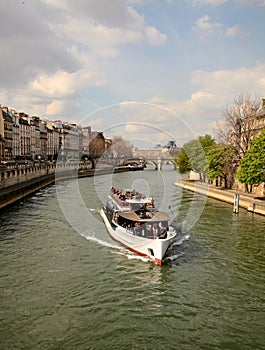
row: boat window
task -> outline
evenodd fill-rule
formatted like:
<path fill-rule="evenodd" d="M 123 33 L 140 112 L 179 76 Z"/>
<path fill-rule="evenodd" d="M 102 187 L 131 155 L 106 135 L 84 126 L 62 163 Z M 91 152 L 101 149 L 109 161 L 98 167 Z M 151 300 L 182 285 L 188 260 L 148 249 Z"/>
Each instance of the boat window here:
<path fill-rule="evenodd" d="M 131 203 L 131 207 L 133 211 L 137 211 L 141 209 L 142 205 L 143 204 L 135 203 Z"/>
<path fill-rule="evenodd" d="M 113 209 L 114 206 L 112 201 L 110 200 L 108 200 L 106 204 L 107 207 Z"/>
<path fill-rule="evenodd" d="M 106 207 L 112 210 L 117 210 L 118 209 L 116 205 L 115 205 L 111 199 L 109 199 L 106 204 Z"/>

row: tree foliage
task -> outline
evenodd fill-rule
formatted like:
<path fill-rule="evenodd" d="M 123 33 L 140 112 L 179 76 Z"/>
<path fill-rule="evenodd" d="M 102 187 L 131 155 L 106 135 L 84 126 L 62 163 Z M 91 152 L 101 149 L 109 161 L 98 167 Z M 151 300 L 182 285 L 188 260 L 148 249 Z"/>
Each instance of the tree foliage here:
<path fill-rule="evenodd" d="M 236 149 L 232 146 L 215 145 L 215 146 L 208 150 L 207 155 L 208 164 L 209 168 L 209 172 L 208 177 L 212 180 L 216 180 L 217 184 L 219 178 L 223 184 L 225 188 L 231 188 L 233 184 L 236 170 L 236 165 L 235 161 L 237 154 Z"/>
<path fill-rule="evenodd" d="M 199 136 L 198 139 L 192 140 L 185 144 L 183 146 L 180 152 L 177 156 L 175 160 L 178 168 L 178 171 L 182 174 L 191 170 L 193 170 L 198 173 L 202 176 L 206 176 L 208 172 L 208 165 L 206 156 L 207 150 L 213 146 L 215 142 L 209 134 L 204 136 Z"/>
<path fill-rule="evenodd" d="M 190 162 L 189 158 L 183 148 L 182 148 L 180 152 L 178 154 L 175 159 L 175 162 L 177 166 L 178 170 L 180 174 L 183 174 L 192 170 L 192 166 Z"/>
<path fill-rule="evenodd" d="M 250 148 L 246 151 L 245 156 L 240 162 L 239 165 L 240 167 L 237 173 L 237 177 L 240 182 L 249 185 L 258 185 L 263 182 L 265 182 L 265 130 L 264 128 L 262 134 L 258 137 L 252 142 L 250 144 Z"/>

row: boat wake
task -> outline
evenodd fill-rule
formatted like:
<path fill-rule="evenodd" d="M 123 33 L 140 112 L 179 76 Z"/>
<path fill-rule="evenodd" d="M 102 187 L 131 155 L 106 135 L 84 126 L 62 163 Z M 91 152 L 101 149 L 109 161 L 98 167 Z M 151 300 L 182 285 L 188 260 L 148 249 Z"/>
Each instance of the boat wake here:
<path fill-rule="evenodd" d="M 183 236 L 176 239 L 171 245 L 168 250 L 164 259 L 164 261 L 172 263 L 175 263 L 180 257 L 184 256 L 183 248 L 182 248 L 185 244 L 186 241 L 189 240 L 190 236 L 191 235 L 187 234 Z"/>
<path fill-rule="evenodd" d="M 109 242 L 100 238 L 96 237 L 96 232 L 87 231 L 81 234 L 81 236 L 85 238 L 85 239 L 89 241 L 94 242 L 100 245 L 111 249 L 111 253 L 118 255 L 126 256 L 128 260 L 139 260 L 146 263 L 148 263 L 151 261 L 149 259 L 134 253 L 125 248 L 124 247 L 114 243 Z M 185 254 L 182 252 L 176 252 L 176 247 L 180 246 L 186 241 L 190 238 L 190 235 L 185 235 L 172 243 L 172 246 L 164 260 L 167 262 L 173 262 L 179 258 Z"/>
<path fill-rule="evenodd" d="M 177 246 L 182 244 L 191 237 L 190 236 L 189 234 L 186 235 L 178 239 L 172 243 L 173 246 Z"/>
<path fill-rule="evenodd" d="M 113 244 L 104 240 L 100 239 L 95 236 L 96 233 L 93 233 L 93 235 L 91 235 L 91 232 L 87 231 L 83 233 L 81 233 L 81 236 L 88 240 L 99 244 L 100 245 L 113 249 L 124 250 L 124 248 L 120 246 Z"/>
<path fill-rule="evenodd" d="M 119 255 L 126 256 L 128 260 L 139 260 L 143 262 L 150 262 L 150 260 L 149 259 L 142 256 L 140 256 L 126 249 L 121 247 L 120 251 L 118 252 L 112 252 Z"/>
<path fill-rule="evenodd" d="M 179 258 L 184 255 L 183 251 L 182 253 L 172 255 L 165 257 L 165 259 L 163 260 L 168 261 L 174 261 L 178 259 Z"/>
<path fill-rule="evenodd" d="M 129 260 L 140 260 L 144 262 L 149 262 L 149 259 L 146 258 L 135 254 L 136 253 L 131 252 L 127 249 L 123 247 L 106 241 L 98 238 L 95 236 L 96 234 L 94 231 L 92 235 L 91 234 L 90 230 L 85 232 L 80 235 L 91 242 L 94 242 L 102 246 L 112 249 L 112 253 L 115 254 L 126 256 Z"/>

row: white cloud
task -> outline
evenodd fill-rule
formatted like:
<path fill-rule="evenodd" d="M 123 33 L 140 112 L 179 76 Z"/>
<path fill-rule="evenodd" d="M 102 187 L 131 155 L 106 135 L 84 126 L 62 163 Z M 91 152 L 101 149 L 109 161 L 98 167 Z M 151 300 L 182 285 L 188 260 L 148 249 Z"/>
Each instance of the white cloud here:
<path fill-rule="evenodd" d="M 135 134 L 135 133 L 140 131 L 141 127 L 142 127 L 141 124 L 135 123 L 127 123 L 125 126 L 125 130 L 130 133 Z"/>
<path fill-rule="evenodd" d="M 192 1 L 194 6 L 199 5 L 197 6 L 204 5 L 209 5 L 218 6 L 234 1 L 228 0 L 194 0 Z M 249 4 L 254 5 L 265 6 L 265 0 L 233 0 L 237 3 L 244 4 L 242 5 L 247 5 Z M 189 1 L 191 0 L 187 0 Z"/>
<path fill-rule="evenodd" d="M 91 126 L 92 130 L 94 130 L 103 131 L 105 126 L 105 122 L 103 118 L 97 117 L 99 118 L 95 118 L 91 120 L 89 120 L 89 126 Z"/>
<path fill-rule="evenodd" d="M 54 29 L 63 35 L 70 36 L 72 40 L 86 46 L 94 51 L 102 57 L 114 57 L 119 54 L 119 46 L 127 44 L 135 44 L 146 43 L 152 45 L 163 45 L 166 39 L 166 35 L 162 33 L 156 28 L 152 26 L 146 26 L 144 17 L 131 7 L 132 1 L 116 0 L 109 6 L 109 0 L 89 1 L 80 0 L 74 1 L 64 1 L 42 0 L 52 6 L 61 9 L 67 17 L 67 21 L 59 23 L 53 23 Z"/>
<path fill-rule="evenodd" d="M 1 84 L 7 88 L 23 86 L 33 79 L 41 72 L 48 74 L 53 73 L 60 69 L 71 71 L 79 68 L 78 63 L 69 53 L 64 43 L 55 34 L 50 28 L 46 21 L 45 16 L 41 11 L 47 9 L 43 9 L 38 2 L 33 2 L 28 6 L 14 0 L 0 2 L 0 14 L 1 12 L 0 31 L 1 63 L 0 68 Z"/>
<path fill-rule="evenodd" d="M 219 70 L 212 72 L 200 71 L 196 71 L 192 73 L 192 77 L 191 81 L 193 85 L 198 86 L 203 90 L 207 92 L 233 99 L 237 95 L 241 93 L 245 93 L 250 92 L 253 94 L 261 95 L 265 95 L 264 86 L 261 80 L 265 78 L 265 63 L 259 61 L 255 66 L 251 67 L 243 67 L 233 70 Z"/>
<path fill-rule="evenodd" d="M 193 5 L 212 5 L 217 6 L 222 5 L 228 2 L 230 0 L 193 0 Z"/>
<path fill-rule="evenodd" d="M 72 118 L 71 122 L 76 122 L 76 120 L 74 120 L 77 116 L 79 111 L 79 107 L 78 103 L 72 100 L 64 101 L 66 100 L 52 100 L 52 102 L 48 104 L 45 108 L 44 116 L 45 115 L 49 117 L 52 115 L 53 119 L 61 119 L 61 117 L 65 115 L 66 111 L 67 112 L 73 113 L 74 117 Z M 58 116 L 55 118 L 54 117 Z"/>
<path fill-rule="evenodd" d="M 241 27 L 240 25 L 235 25 L 231 27 L 230 27 L 225 30 L 225 36 L 230 37 L 242 36 L 246 36 L 247 34 Z"/>
<path fill-rule="evenodd" d="M 95 86 L 102 86 L 103 82 L 95 80 L 93 75 L 94 74 L 87 70 L 81 70 L 73 73 L 69 73 L 64 71 L 59 71 L 52 75 L 39 75 L 31 84 L 31 88 L 32 90 L 42 94 L 43 96 L 47 96 L 59 99 L 68 97 L 77 94 L 79 90 L 83 90 L 85 87 L 91 83 Z"/>
<path fill-rule="evenodd" d="M 212 34 L 216 34 L 217 33 L 226 37 L 230 38 L 238 36 L 247 36 L 247 32 L 243 30 L 239 24 L 234 25 L 225 29 L 224 28 L 223 24 L 211 21 L 211 17 L 207 15 L 206 15 L 202 17 L 201 17 L 197 20 L 193 29 L 195 31 L 199 34 L 200 38 L 202 39 Z"/>
<path fill-rule="evenodd" d="M 145 31 L 145 35 L 147 39 L 148 42 L 153 45 L 160 45 L 165 43 L 166 41 L 166 35 L 161 33 L 154 27 L 146 27 Z"/>
<path fill-rule="evenodd" d="M 198 133 L 208 131 L 211 124 L 220 114 L 221 109 L 228 100 L 233 100 L 236 94 L 247 92 L 265 95 L 265 63 L 259 62 L 253 66 L 253 60 L 259 60 L 262 55 L 261 48 L 262 38 L 255 37 L 251 50 L 246 50 L 246 44 L 236 39 L 245 35 L 244 29 L 248 24 L 245 16 L 243 4 L 252 3 L 242 0 L 187 0 L 183 7 L 182 1 L 164 0 L 162 7 L 159 1 L 149 0 L 115 0 L 111 1 L 107 0 L 48 0 L 20 2 L 16 0 L 0 1 L 1 20 L 0 25 L 0 37 L 1 57 L 0 74 L 1 78 L 0 103 L 22 110 L 29 114 L 46 115 L 53 119 L 76 121 L 79 113 L 83 115 L 91 111 L 92 120 L 86 120 L 86 125 L 90 124 L 94 130 L 103 130 L 111 123 L 123 123 L 128 127 L 123 129 L 131 138 L 136 130 L 135 124 L 126 122 L 146 123 L 159 129 L 163 139 L 163 130 L 184 139 L 190 132 L 183 126 L 186 122 Z M 242 17 L 236 18 L 238 24 L 221 24 L 231 20 L 217 6 L 226 3 L 228 12 L 232 2 L 241 2 Z M 112 113 L 103 113 L 107 103 L 116 106 L 119 101 L 138 98 L 147 103 L 124 103 Z M 188 29 L 193 16 L 198 19 L 193 29 L 202 38 L 214 35 L 214 40 L 206 40 L 197 44 L 197 34 L 191 38 Z M 182 14 L 181 21 L 170 12 L 177 2 Z M 262 35 L 263 22 L 253 23 L 253 33 Z M 206 13 L 197 8 L 191 8 L 191 5 L 205 5 L 203 11 L 211 6 L 217 7 L 213 11 Z M 170 28 L 176 30 L 181 27 L 176 40 Z M 252 0 L 256 4 L 263 5 L 265 0 Z M 239 67 L 233 70 L 225 69 L 232 66 Z M 241 49 L 244 55 L 238 55 Z"/>
<path fill-rule="evenodd" d="M 223 70 L 210 72 L 204 71 L 194 71 L 191 75 L 191 83 L 194 89 L 189 98 L 182 100 L 167 100 L 160 97 L 155 97 L 148 101 L 153 108 L 152 113 L 142 107 L 141 121 L 152 123 L 152 119 L 158 127 L 169 131 L 178 138 L 181 143 L 190 138 L 194 138 L 194 134 L 201 135 L 205 133 L 213 133 L 213 129 L 216 121 L 222 119 L 222 110 L 225 105 L 233 102 L 234 98 L 240 94 L 245 93 L 249 93 L 261 97 L 265 96 L 265 63 L 261 62 L 252 67 L 244 67 L 233 70 Z"/>
<path fill-rule="evenodd" d="M 15 105 L 24 109 L 30 106 L 28 113 L 33 110 L 32 101 L 36 102 L 36 107 L 41 113 L 45 112 L 46 105 L 49 114 L 59 109 L 62 99 L 77 98 L 81 96 L 88 87 L 101 87 L 106 86 L 106 66 L 111 64 L 111 60 L 119 55 L 122 47 L 129 44 L 138 45 L 163 45 L 166 40 L 166 35 L 162 33 L 154 26 L 146 25 L 144 16 L 138 13 L 132 6 L 142 3 L 137 0 L 114 0 L 110 6 L 108 0 L 79 0 L 75 1 L 43 0 L 39 2 L 23 2 L 19 3 L 15 0 L 7 2 L 0 2 L 0 9 L 2 16 L 0 27 L 1 62 L 0 71 L 2 91 L 0 99 L 8 104 L 15 102 Z"/>
<path fill-rule="evenodd" d="M 222 27 L 223 26 L 219 23 L 215 23 L 210 21 L 211 20 L 210 16 L 206 15 L 204 16 L 199 18 L 196 22 L 194 27 L 192 28 L 197 32 L 198 32 L 201 37 L 202 38 L 211 34 L 218 28 Z"/>
<path fill-rule="evenodd" d="M 254 4 L 261 6 L 265 6 L 265 0 L 236 0 L 237 2 L 242 4 L 245 5 L 251 4 L 252 5 L 256 5 Z"/>

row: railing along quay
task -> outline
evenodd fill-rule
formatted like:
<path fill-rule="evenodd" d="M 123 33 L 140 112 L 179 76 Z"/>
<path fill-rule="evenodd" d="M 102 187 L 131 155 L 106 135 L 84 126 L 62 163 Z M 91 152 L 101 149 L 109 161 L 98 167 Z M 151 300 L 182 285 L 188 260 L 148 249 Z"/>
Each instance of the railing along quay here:
<path fill-rule="evenodd" d="M 8 166 L 0 168 L 0 208 L 3 208 L 49 184 L 53 183 L 58 180 L 64 180 L 82 177 L 86 177 L 106 174 L 136 170 L 142 170 L 142 168 L 134 168 L 109 166 L 92 169 L 92 164 L 89 162 L 57 162 L 51 163 L 39 162 L 31 165 L 29 164 L 21 164 Z"/>

